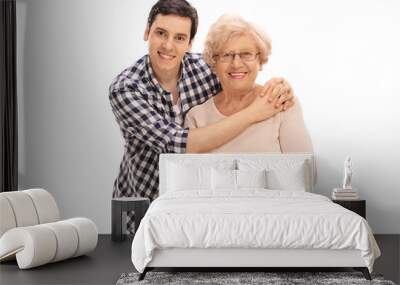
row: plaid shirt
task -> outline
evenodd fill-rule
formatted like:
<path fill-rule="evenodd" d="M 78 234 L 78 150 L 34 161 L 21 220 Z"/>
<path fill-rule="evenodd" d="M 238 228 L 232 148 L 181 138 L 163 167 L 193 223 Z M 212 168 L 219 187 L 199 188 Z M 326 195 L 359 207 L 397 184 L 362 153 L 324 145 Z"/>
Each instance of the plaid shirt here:
<path fill-rule="evenodd" d="M 139 196 L 154 199 L 158 196 L 159 181 L 158 176 L 159 153 L 185 153 L 188 133 L 189 129 L 176 122 L 183 122 L 188 111 L 194 106 L 204 102 L 220 91 L 221 87 L 216 77 L 202 58 L 200 54 L 186 54 L 183 60 L 181 76 L 177 84 L 178 93 L 180 97 L 181 112 L 175 112 L 173 107 L 172 94 L 164 90 L 154 75 L 147 55 L 138 60 L 133 66 L 126 69 L 114 79 L 110 87 L 109 97 L 113 112 L 119 125 L 125 140 L 125 149 L 118 176 L 114 184 L 113 197 Z"/>

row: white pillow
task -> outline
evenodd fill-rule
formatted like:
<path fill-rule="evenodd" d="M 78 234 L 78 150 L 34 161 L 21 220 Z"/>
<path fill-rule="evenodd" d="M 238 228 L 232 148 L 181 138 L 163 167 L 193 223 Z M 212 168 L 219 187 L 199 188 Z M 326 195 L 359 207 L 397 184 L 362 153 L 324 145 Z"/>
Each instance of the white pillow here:
<path fill-rule="evenodd" d="M 308 172 L 308 168 L 306 165 L 305 161 L 293 160 L 270 160 L 272 159 L 266 160 L 260 159 L 252 160 L 248 159 L 238 160 L 238 168 L 241 170 L 267 170 L 267 182 L 268 189 L 278 190 L 307 191 L 309 188 L 309 182 L 307 178 Z"/>
<path fill-rule="evenodd" d="M 302 191 L 307 191 L 306 188 L 307 183 L 305 177 L 304 167 L 301 167 L 293 169 L 274 169 L 267 172 L 268 188 L 274 190 L 281 190 Z"/>
<path fill-rule="evenodd" d="M 168 168 L 167 191 L 181 191 L 199 189 L 211 189 L 211 167 L 203 166 L 188 166 L 183 164 L 169 163 Z"/>
<path fill-rule="evenodd" d="M 212 168 L 211 173 L 211 181 L 212 186 L 211 186 L 213 190 L 223 189 L 228 190 L 235 190 L 237 189 L 236 174 L 236 170 L 228 169 L 220 169 Z"/>
<path fill-rule="evenodd" d="M 237 187 L 238 189 L 243 188 L 268 188 L 267 179 L 267 172 L 264 168 L 263 170 L 236 170 L 237 182 Z"/>

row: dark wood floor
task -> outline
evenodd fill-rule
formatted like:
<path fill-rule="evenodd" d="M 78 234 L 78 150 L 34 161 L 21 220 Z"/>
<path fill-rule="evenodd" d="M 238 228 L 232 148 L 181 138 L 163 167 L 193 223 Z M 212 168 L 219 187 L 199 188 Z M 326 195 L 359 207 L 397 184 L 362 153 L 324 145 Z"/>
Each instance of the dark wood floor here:
<path fill-rule="evenodd" d="M 19 270 L 15 261 L 0 264 L 0 285 L 17 284 L 115 284 L 121 274 L 125 272 L 130 272 L 135 271 L 130 259 L 130 251 L 131 241 L 129 240 L 119 243 L 112 242 L 109 235 L 100 235 L 98 245 L 95 251 L 88 255 L 28 270 Z M 400 235 L 375 235 L 376 239 L 382 252 L 382 256 L 375 262 L 374 272 L 380 273 L 384 274 L 385 278 L 393 281 L 399 284 L 400 274 Z"/>

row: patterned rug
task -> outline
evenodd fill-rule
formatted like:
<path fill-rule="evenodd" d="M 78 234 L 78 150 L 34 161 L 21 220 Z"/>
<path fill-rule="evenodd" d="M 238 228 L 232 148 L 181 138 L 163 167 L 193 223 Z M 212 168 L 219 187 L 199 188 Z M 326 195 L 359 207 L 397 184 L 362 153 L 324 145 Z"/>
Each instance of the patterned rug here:
<path fill-rule="evenodd" d="M 162 285 L 166 284 L 173 285 L 199 284 L 228 285 L 254 285 L 258 284 L 277 285 L 319 284 L 338 285 L 356 285 L 360 284 L 377 285 L 396 285 L 391 281 L 383 279 L 382 275 L 371 274 L 373 281 L 366 280 L 361 272 L 157 272 L 149 271 L 146 275 L 144 280 L 138 281 L 139 273 L 134 273 L 122 274 L 115 285 L 137 285 L 153 284 Z"/>

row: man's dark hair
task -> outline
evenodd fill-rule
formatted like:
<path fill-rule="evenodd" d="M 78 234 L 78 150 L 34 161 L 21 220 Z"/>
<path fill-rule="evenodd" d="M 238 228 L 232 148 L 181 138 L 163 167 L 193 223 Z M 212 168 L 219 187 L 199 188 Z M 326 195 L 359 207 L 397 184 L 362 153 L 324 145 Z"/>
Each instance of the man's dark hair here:
<path fill-rule="evenodd" d="M 148 18 L 148 23 L 147 21 L 148 28 L 150 28 L 158 14 L 167 15 L 175 15 L 190 18 L 191 22 L 190 41 L 194 38 L 197 31 L 198 23 L 198 17 L 196 9 L 192 6 L 185 0 L 160 0 L 155 4 L 154 4 L 150 11 Z"/>

